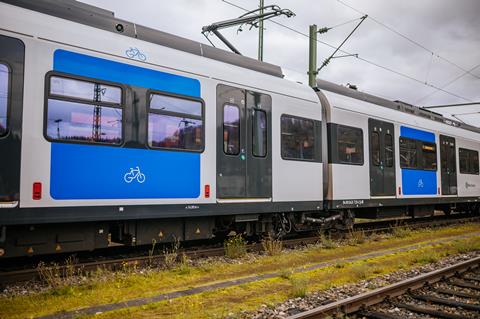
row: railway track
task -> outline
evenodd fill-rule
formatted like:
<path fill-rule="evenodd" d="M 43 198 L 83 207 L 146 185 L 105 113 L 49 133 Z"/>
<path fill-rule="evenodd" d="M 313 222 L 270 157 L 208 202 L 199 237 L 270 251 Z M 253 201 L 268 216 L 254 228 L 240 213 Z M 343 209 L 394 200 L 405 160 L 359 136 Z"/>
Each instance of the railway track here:
<path fill-rule="evenodd" d="M 151 265 L 161 265 L 165 260 L 164 254 L 152 255 L 145 255 L 145 249 L 138 255 L 127 257 L 123 256 L 119 258 L 111 257 L 99 257 L 99 260 L 87 261 L 81 261 L 72 265 L 61 265 L 65 262 L 58 262 L 55 267 L 57 267 L 56 272 L 60 275 L 69 272 L 80 273 L 86 273 L 101 268 L 113 270 L 121 269 L 127 265 L 133 265 L 141 267 Z M 354 225 L 354 231 L 362 231 L 366 234 L 377 232 L 389 232 L 396 228 L 409 226 L 412 229 L 427 227 L 438 227 L 469 222 L 476 222 L 480 221 L 480 217 L 468 215 L 453 215 L 451 216 L 439 216 L 417 219 L 391 220 L 359 223 Z M 30 265 L 23 269 L 8 269 L 0 270 L 0 287 L 8 284 L 36 280 L 40 279 L 40 274 L 38 268 L 34 265 Z M 191 249 L 182 249 L 177 252 L 179 256 L 184 254 L 190 259 L 224 256 L 224 247 L 203 248 L 199 249 L 195 247 Z M 292 248 L 304 245 L 313 244 L 318 242 L 319 238 L 317 235 L 314 236 L 289 239 L 283 241 L 283 247 L 288 248 Z M 256 252 L 264 250 L 260 242 L 247 245 L 247 251 Z"/>
<path fill-rule="evenodd" d="M 288 317 L 288 319 L 309 319 L 332 318 L 338 317 L 384 319 L 418 318 L 423 316 L 449 319 L 472 318 L 480 318 L 480 256 L 473 259 L 427 273 L 384 287 L 342 300 L 334 302 Z"/>

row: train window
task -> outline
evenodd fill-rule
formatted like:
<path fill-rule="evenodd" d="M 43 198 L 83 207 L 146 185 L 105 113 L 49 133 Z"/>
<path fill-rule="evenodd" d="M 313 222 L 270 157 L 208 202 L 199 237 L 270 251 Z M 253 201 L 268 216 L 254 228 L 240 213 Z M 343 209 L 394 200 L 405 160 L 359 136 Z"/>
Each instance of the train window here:
<path fill-rule="evenodd" d="M 372 150 L 372 162 L 374 166 L 379 166 L 380 164 L 380 137 L 378 132 L 372 132 L 371 140 L 372 146 L 371 144 Z"/>
<path fill-rule="evenodd" d="M 9 98 L 9 70 L 7 66 L 3 64 L 0 64 L 0 136 L 6 135 L 7 131 L 7 114 Z"/>
<path fill-rule="evenodd" d="M 157 94 L 152 94 L 150 97 L 150 109 L 161 110 L 166 112 L 170 112 L 186 114 L 197 116 L 202 116 L 202 105 L 199 101 L 182 99 L 175 97 Z"/>
<path fill-rule="evenodd" d="M 50 94 L 53 96 L 60 96 L 83 100 L 91 102 L 103 102 L 117 104 L 121 104 L 122 94 L 121 88 L 102 84 L 60 77 L 56 76 L 52 76 L 50 80 Z"/>
<path fill-rule="evenodd" d="M 203 105 L 201 101 L 197 100 L 152 93 L 149 97 L 148 140 L 149 146 L 153 148 L 159 148 L 192 151 L 203 151 Z"/>
<path fill-rule="evenodd" d="M 294 117 L 286 115 L 282 115 L 281 120 L 281 154 L 283 159 L 298 160 L 315 160 L 315 125 L 313 120 Z"/>
<path fill-rule="evenodd" d="M 51 76 L 49 79 L 49 93 L 47 107 L 47 123 L 46 134 L 49 139 L 54 140 L 94 143 L 115 144 L 121 144 L 123 133 L 122 128 L 123 120 L 122 89 L 118 87 L 83 80 L 79 80 L 57 76 Z"/>
<path fill-rule="evenodd" d="M 422 163 L 421 169 L 426 170 L 436 170 L 437 168 L 436 143 L 422 142 L 421 147 L 422 152 L 421 153 Z"/>
<path fill-rule="evenodd" d="M 393 136 L 390 134 L 386 134 L 385 137 L 385 166 L 388 167 L 393 167 L 394 163 L 394 159 L 393 140 Z"/>
<path fill-rule="evenodd" d="M 238 155 L 240 152 L 240 110 L 238 106 L 234 105 L 226 104 L 223 109 L 223 138 L 224 136 L 223 145 L 223 149 L 225 154 L 230 155 Z"/>
<path fill-rule="evenodd" d="M 462 148 L 460 148 L 459 151 L 459 155 L 460 173 L 462 174 L 466 174 L 479 175 L 479 155 L 478 151 L 471 150 Z"/>
<path fill-rule="evenodd" d="M 348 164 L 363 165 L 363 131 L 359 128 L 350 127 L 348 126 L 338 125 L 337 130 L 338 158 L 339 162 L 344 164 Z"/>
<path fill-rule="evenodd" d="M 417 144 L 415 140 L 407 138 L 402 137 L 401 136 L 399 145 L 400 151 L 400 168 L 414 169 L 418 168 L 417 153 Z"/>
<path fill-rule="evenodd" d="M 262 110 L 254 110 L 253 112 L 252 131 L 252 135 L 253 155 L 257 157 L 265 157 L 267 154 L 267 119 L 266 112 Z"/>

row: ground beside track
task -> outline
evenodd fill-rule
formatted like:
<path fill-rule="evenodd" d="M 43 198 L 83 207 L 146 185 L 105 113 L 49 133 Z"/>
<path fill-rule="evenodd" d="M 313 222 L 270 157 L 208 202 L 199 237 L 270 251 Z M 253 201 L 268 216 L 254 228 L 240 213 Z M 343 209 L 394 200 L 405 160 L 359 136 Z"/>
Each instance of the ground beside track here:
<path fill-rule="evenodd" d="M 298 250 L 285 252 L 277 256 L 249 255 L 233 262 L 217 261 L 196 266 L 184 264 L 170 270 L 149 270 L 137 271 L 128 267 L 123 272 L 98 274 L 74 286 L 66 286 L 24 296 L 5 296 L 0 299 L 0 318 L 28 318 L 97 305 L 115 303 L 141 297 L 149 297 L 178 290 L 206 285 L 225 280 L 231 280 L 253 275 L 280 272 L 274 277 L 237 286 L 200 293 L 194 295 L 103 314 L 99 317 L 125 317 L 146 318 L 158 316 L 198 317 L 202 316 L 206 318 L 222 317 L 245 310 L 255 310 L 263 304 L 273 304 L 288 299 L 291 295 L 293 286 L 298 286 L 303 281 L 309 281 L 308 290 L 322 290 L 329 287 L 391 272 L 399 268 L 408 269 L 428 260 L 423 257 L 434 252 L 436 257 L 448 254 L 456 254 L 466 249 L 473 250 L 480 249 L 479 224 L 471 224 L 440 229 L 413 231 L 407 235 L 397 236 L 393 235 L 388 238 L 367 240 L 365 242 L 329 249 L 316 245 Z M 344 259 L 364 254 L 408 247 L 415 244 L 427 245 L 433 240 L 447 240 L 460 235 L 475 236 L 461 241 L 454 241 L 378 257 L 362 259 L 346 263 Z M 292 269 L 298 270 L 324 261 L 330 261 L 334 266 L 320 268 L 293 275 Z"/>

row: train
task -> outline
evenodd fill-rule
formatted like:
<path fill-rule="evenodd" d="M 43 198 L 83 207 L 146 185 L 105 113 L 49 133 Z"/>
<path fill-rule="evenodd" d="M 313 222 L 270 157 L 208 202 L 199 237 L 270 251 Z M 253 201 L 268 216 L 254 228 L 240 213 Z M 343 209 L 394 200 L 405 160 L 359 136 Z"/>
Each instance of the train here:
<path fill-rule="evenodd" d="M 323 228 L 348 229 L 356 218 L 417 217 L 432 215 L 435 210 L 479 213 L 480 206 L 480 180 L 479 169 L 480 129 L 400 101 L 392 101 L 362 92 L 352 86 L 337 85 L 318 78 L 316 88 L 285 79 L 281 67 L 116 18 L 113 12 L 72 0 L 0 0 L 0 259 L 95 250 L 118 244 L 131 246 L 219 238 L 233 232 L 253 236 L 269 234 L 280 236 Z"/>

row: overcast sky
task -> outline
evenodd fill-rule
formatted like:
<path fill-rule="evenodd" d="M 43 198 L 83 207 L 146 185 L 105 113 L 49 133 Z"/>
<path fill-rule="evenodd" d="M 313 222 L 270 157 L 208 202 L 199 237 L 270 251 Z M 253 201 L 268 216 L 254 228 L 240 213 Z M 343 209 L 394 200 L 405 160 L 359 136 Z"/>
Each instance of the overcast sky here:
<path fill-rule="evenodd" d="M 345 3 L 370 16 L 343 47 L 345 51 L 358 54 L 362 58 L 421 81 L 419 83 L 352 57 L 335 59 L 318 74 L 323 79 L 341 84 L 351 83 L 357 85 L 360 90 L 394 100 L 400 100 L 417 105 L 432 105 L 480 101 L 480 0 L 412 0 L 396 1 L 374 0 L 265 0 L 265 4 L 275 4 L 291 10 L 297 15 L 293 18 L 277 17 L 275 21 L 307 34 L 310 23 L 322 27 L 331 27 L 362 16 L 340 2 Z M 177 0 L 173 1 L 157 0 L 81 0 L 84 2 L 114 11 L 117 17 L 204 43 L 209 43 L 200 33 L 202 26 L 215 22 L 236 17 L 245 12 L 221 0 Z M 270 22 L 266 22 L 264 60 L 282 67 L 288 79 L 307 83 L 308 53 L 308 38 Z M 222 32 L 244 55 L 257 58 L 258 30 L 245 28 L 240 33 L 235 28 Z M 321 40 L 335 46 L 341 43 L 359 21 L 337 27 L 317 37 Z M 480 105 L 437 110 L 456 114 L 480 112 Z M 318 43 L 318 65 L 334 51 L 331 47 Z M 229 2 L 248 9 L 258 8 L 259 0 L 228 0 Z M 374 21 L 379 21 L 420 44 L 430 51 L 424 50 Z M 480 126 L 480 114 L 457 116 L 468 123 Z M 448 91 L 453 95 L 425 86 L 425 82 Z M 212 37 L 212 41 L 219 47 L 225 48 L 218 40 Z M 461 76 L 461 78 L 447 86 L 446 84 Z M 471 70 L 472 76 L 463 70 Z"/>

